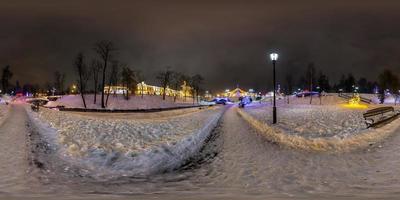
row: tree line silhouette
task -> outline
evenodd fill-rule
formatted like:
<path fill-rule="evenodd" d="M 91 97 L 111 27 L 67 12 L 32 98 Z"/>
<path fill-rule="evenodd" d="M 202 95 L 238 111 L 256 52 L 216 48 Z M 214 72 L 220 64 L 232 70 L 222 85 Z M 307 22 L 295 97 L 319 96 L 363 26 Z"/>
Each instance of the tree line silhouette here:
<path fill-rule="evenodd" d="M 145 81 L 145 78 L 140 70 L 132 68 L 118 60 L 117 55 L 118 50 L 111 41 L 104 40 L 94 43 L 92 50 L 95 56 L 90 59 L 87 58 L 83 52 L 78 52 L 72 64 L 77 78 L 77 89 L 81 95 L 84 106 L 86 107 L 85 93 L 101 94 L 100 99 L 102 108 L 107 108 L 111 87 L 108 92 L 103 91 L 106 85 L 120 85 L 130 89 L 124 95 L 127 100 L 136 93 L 138 83 Z M 372 81 L 362 77 L 356 79 L 354 75 L 350 73 L 341 75 L 339 81 L 332 85 L 328 75 L 324 74 L 322 70 L 317 70 L 314 63 L 310 62 L 307 66 L 304 74 L 295 77 L 293 74 L 287 73 L 281 83 L 283 91 L 287 94 L 292 94 L 297 89 L 322 92 L 341 92 L 378 93 L 382 103 L 386 93 L 391 93 L 398 99 L 400 94 L 400 85 L 398 76 L 389 69 L 384 69 L 377 77 L 376 81 Z M 10 65 L 6 65 L 2 70 L 1 81 L 1 93 L 15 94 L 20 92 L 58 94 L 59 95 L 69 93 L 65 86 L 66 78 L 66 74 L 58 71 L 54 71 L 53 83 L 46 83 L 44 87 L 34 84 L 26 84 L 21 87 L 17 80 L 14 86 L 11 82 L 13 75 Z M 168 66 L 163 70 L 154 75 L 163 89 L 162 100 L 166 100 L 166 88 L 169 87 L 175 90 L 179 90 L 184 81 L 192 88 L 193 100 L 199 101 L 198 97 L 204 91 L 202 87 L 204 79 L 201 75 L 197 74 L 190 76 L 180 72 L 172 70 L 172 66 Z M 96 104 L 98 100 L 97 95 L 93 95 L 93 103 Z M 176 101 L 176 94 L 173 99 Z M 311 95 L 310 102 L 313 100 Z M 141 94 L 143 98 L 143 90 Z"/>

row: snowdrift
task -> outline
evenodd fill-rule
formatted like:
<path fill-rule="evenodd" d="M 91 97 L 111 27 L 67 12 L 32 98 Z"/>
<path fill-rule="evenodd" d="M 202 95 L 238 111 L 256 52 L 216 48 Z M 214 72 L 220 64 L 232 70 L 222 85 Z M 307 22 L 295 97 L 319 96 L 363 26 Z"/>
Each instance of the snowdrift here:
<path fill-rule="evenodd" d="M 146 95 L 142 97 L 140 96 L 131 96 L 129 100 L 127 100 L 121 95 L 113 96 L 115 95 L 110 95 L 109 97 L 107 109 L 142 109 L 167 108 L 193 105 L 193 102 L 191 98 L 183 99 L 178 99 L 175 103 L 172 97 L 166 97 L 166 100 L 162 100 L 162 96 L 152 96 Z M 46 104 L 47 107 L 51 107 L 64 106 L 68 108 L 84 108 L 81 96 L 79 95 L 65 95 L 55 101 L 51 101 Z M 93 104 L 94 95 L 85 95 L 86 102 L 87 108 L 94 109 L 101 109 L 101 95 L 97 95 L 97 99 L 96 104 Z"/>
<path fill-rule="evenodd" d="M 237 109 L 240 116 L 270 140 L 289 147 L 306 150 L 321 151 L 347 151 L 365 147 L 381 141 L 389 136 L 400 128 L 400 124 L 398 119 L 378 129 L 367 129 L 362 117 L 362 111 L 358 110 L 346 111 L 338 107 L 326 108 L 315 106 L 315 108 L 305 112 L 300 108 L 291 108 L 289 112 L 281 111 L 280 113 L 278 108 L 278 124 L 273 126 L 268 120 L 272 118 L 270 110 L 265 108 L 251 109 Z M 300 109 L 300 114 L 295 112 Z"/>
<path fill-rule="evenodd" d="M 42 109 L 37 113 L 29 112 L 31 119 L 40 131 L 44 138 L 53 138 L 48 142 L 56 147 L 56 153 L 60 158 L 74 166 L 89 171 L 92 177 L 101 179 L 108 178 L 113 178 L 123 176 L 138 176 L 140 177 L 172 170 L 177 168 L 183 164 L 191 157 L 197 153 L 217 123 L 222 114 L 222 108 L 211 108 L 191 114 L 179 116 L 166 119 L 154 120 L 105 119 L 97 118 L 90 119 L 86 117 L 81 117 L 67 113 L 46 109 Z"/>

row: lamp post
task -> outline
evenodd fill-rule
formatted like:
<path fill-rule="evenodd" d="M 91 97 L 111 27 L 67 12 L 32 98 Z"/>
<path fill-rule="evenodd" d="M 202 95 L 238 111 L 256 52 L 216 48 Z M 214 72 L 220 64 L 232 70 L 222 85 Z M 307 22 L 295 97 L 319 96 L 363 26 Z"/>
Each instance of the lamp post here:
<path fill-rule="evenodd" d="M 276 105 L 276 77 L 275 68 L 276 62 L 278 58 L 278 54 L 276 53 L 271 53 L 270 56 L 270 58 L 273 64 L 273 124 L 276 124 L 277 122 Z"/>

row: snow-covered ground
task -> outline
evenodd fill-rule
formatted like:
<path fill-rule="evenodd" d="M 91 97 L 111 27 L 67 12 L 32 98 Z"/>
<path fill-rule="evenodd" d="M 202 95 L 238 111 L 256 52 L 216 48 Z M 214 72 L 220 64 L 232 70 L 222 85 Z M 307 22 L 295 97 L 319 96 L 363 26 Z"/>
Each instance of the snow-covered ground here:
<path fill-rule="evenodd" d="M 193 101 L 192 98 L 185 98 L 187 99 L 179 98 L 175 103 L 172 97 L 166 97 L 166 100 L 162 100 L 162 96 L 156 96 L 146 95 L 142 97 L 140 96 L 131 96 L 129 100 L 127 100 L 121 95 L 113 96 L 115 95 L 110 95 L 109 97 L 107 109 L 140 109 L 163 108 L 186 106 L 193 105 Z M 66 95 L 55 101 L 50 102 L 45 106 L 52 107 L 59 106 L 63 106 L 71 108 L 84 108 L 83 104 L 82 99 L 80 95 Z M 98 109 L 101 108 L 101 95 L 97 95 L 97 99 L 96 104 L 93 104 L 94 95 L 85 95 L 86 105 L 87 103 L 87 108 L 94 108 Z"/>
<path fill-rule="evenodd" d="M 321 104 L 324 105 L 335 105 L 339 103 L 346 103 L 347 101 L 346 99 L 339 97 L 337 93 L 327 93 L 326 95 L 321 97 Z M 289 97 L 289 101 L 294 103 L 297 104 L 309 104 L 310 100 L 310 97 L 297 97 L 293 95 Z M 363 94 L 358 94 L 362 97 L 371 100 L 373 104 L 380 104 L 380 102 L 379 98 L 377 94 L 369 94 L 361 93 Z M 395 98 L 392 96 L 387 96 L 385 99 L 384 104 L 393 106 L 395 102 Z M 318 105 L 320 104 L 320 100 L 317 95 L 313 97 L 312 105 Z M 272 101 L 272 99 L 267 97 L 264 101 L 268 103 Z M 400 99 L 398 99 L 396 103 L 396 104 L 400 104 Z M 347 93 L 347 95 L 352 95 L 352 93 Z M 286 102 L 287 101 L 287 97 L 285 97 Z"/>
<path fill-rule="evenodd" d="M 337 94 L 333 93 L 329 93 L 319 98 L 318 96 L 314 96 L 311 102 L 313 106 L 314 105 L 335 105 L 343 103 L 347 103 L 348 102 L 344 99 L 337 96 Z M 289 101 L 289 103 L 294 104 L 299 104 L 310 105 L 310 97 L 300 97 L 292 96 Z"/>
<path fill-rule="evenodd" d="M 338 95 L 334 93 L 328 93 L 320 98 L 317 96 L 313 96 L 313 98 L 311 102 L 311 105 L 335 105 L 341 103 L 345 103 L 348 101 L 344 99 L 339 97 L 338 96 Z M 290 95 L 284 97 L 280 96 L 278 97 L 277 95 L 277 103 L 287 104 L 288 99 L 290 104 L 299 104 L 310 105 L 310 97 L 298 97 L 294 95 Z M 266 97 L 268 98 L 263 98 L 260 103 L 272 104 L 273 99 L 270 97 Z M 258 103 L 261 101 L 258 101 L 254 103 Z"/>
<path fill-rule="evenodd" d="M 329 100 L 322 100 L 322 105 L 319 105 L 319 99 L 315 98 L 318 104 L 309 105 L 309 97 L 291 100 L 289 105 L 282 100 L 277 102 L 277 115 L 278 123 L 272 126 L 272 107 L 271 103 L 258 104 L 254 103 L 247 106 L 243 109 L 238 109 L 238 113 L 249 123 L 255 128 L 272 141 L 292 147 L 308 150 L 327 151 L 346 151 L 368 146 L 381 141 L 394 133 L 400 126 L 399 119 L 390 122 L 382 127 L 376 128 L 367 128 L 363 117 L 363 113 L 381 105 L 369 104 L 362 104 L 359 106 L 351 106 L 342 99 L 332 95 Z M 379 117 L 388 117 L 394 113 L 389 113 Z M 394 109 L 399 110 L 398 106 Z"/>
<path fill-rule="evenodd" d="M 132 120 L 137 119 L 141 120 L 142 119 L 158 119 L 176 117 L 183 117 L 183 115 L 190 115 L 196 112 L 199 112 L 203 110 L 196 107 L 192 107 L 194 108 L 186 108 L 170 110 L 160 112 L 130 113 L 112 113 L 112 119 L 127 119 Z M 76 115 L 90 119 L 109 119 L 110 117 L 110 113 L 92 112 L 73 112 L 69 113 L 72 115 Z"/>
<path fill-rule="evenodd" d="M 373 100 L 371 101 L 376 104 L 380 104 L 380 100 L 377 94 L 361 94 L 360 96 Z M 390 95 L 390 96 L 385 97 L 384 104 L 393 105 L 395 104 L 395 100 L 394 96 Z M 400 99 L 397 99 L 396 103 L 397 105 L 400 104 Z"/>
<path fill-rule="evenodd" d="M 289 134 L 296 135 L 308 138 L 325 137 L 336 137 L 343 138 L 360 132 L 366 129 L 366 126 L 362 115 L 365 110 L 359 109 L 349 109 L 336 105 L 327 105 L 321 106 L 315 105 L 293 104 L 285 105 L 283 104 L 277 108 L 278 123 L 276 127 L 280 128 Z M 265 123 L 270 124 L 272 123 L 272 106 L 268 105 L 260 106 L 249 106 L 244 110 L 257 119 Z"/>
<path fill-rule="evenodd" d="M 54 142 L 58 148 L 58 153 L 68 160 L 86 169 L 105 174 L 144 175 L 155 173 L 166 170 L 170 170 L 177 167 L 194 154 L 200 149 L 204 141 L 216 125 L 222 113 L 221 107 L 212 107 L 199 111 L 172 117 L 153 119 L 135 119 L 119 117 L 114 119 L 111 113 L 108 118 L 92 116 L 86 116 L 47 109 L 42 109 L 37 113 L 29 112 L 32 119 L 47 138 L 54 138 Z"/>

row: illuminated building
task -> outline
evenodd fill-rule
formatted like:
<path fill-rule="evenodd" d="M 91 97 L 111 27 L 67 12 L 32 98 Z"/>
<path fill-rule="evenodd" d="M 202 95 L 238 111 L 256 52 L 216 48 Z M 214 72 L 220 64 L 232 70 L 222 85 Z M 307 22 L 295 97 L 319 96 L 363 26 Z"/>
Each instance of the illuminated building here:
<path fill-rule="evenodd" d="M 137 95 L 162 95 L 164 91 L 164 88 L 162 87 L 157 86 L 149 85 L 143 82 L 136 84 L 136 88 L 135 93 Z M 188 97 L 192 97 L 192 88 L 185 83 L 187 82 L 184 82 L 181 86 L 181 90 L 177 91 L 168 87 L 166 89 L 166 96 Z M 108 91 L 111 94 L 126 94 L 127 92 L 131 93 L 131 90 L 124 86 L 118 85 L 116 86 L 104 86 L 104 91 L 107 95 Z"/>
<path fill-rule="evenodd" d="M 227 90 L 226 90 L 224 94 L 225 97 L 231 97 L 229 98 L 238 97 L 248 96 L 249 94 L 249 93 L 239 88 L 237 88 L 231 91 Z"/>
<path fill-rule="evenodd" d="M 249 89 L 249 91 L 247 92 L 239 88 L 235 88 L 235 89 L 231 91 L 229 90 L 225 90 L 225 92 L 221 95 L 220 96 L 228 97 L 232 98 L 237 97 L 237 98 L 239 97 L 250 96 L 252 97 L 257 95 L 257 94 L 253 89 Z"/>
<path fill-rule="evenodd" d="M 216 95 L 218 97 L 224 97 L 231 98 L 235 99 L 240 97 L 249 96 L 254 98 L 258 96 L 259 96 L 257 92 L 253 89 L 249 89 L 248 92 L 238 87 L 233 90 L 226 89 L 224 92 Z"/>

